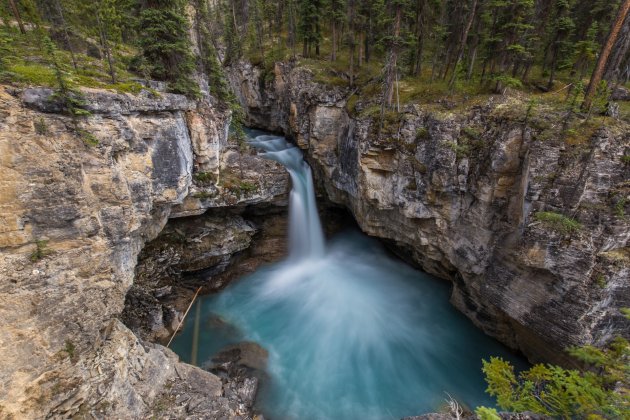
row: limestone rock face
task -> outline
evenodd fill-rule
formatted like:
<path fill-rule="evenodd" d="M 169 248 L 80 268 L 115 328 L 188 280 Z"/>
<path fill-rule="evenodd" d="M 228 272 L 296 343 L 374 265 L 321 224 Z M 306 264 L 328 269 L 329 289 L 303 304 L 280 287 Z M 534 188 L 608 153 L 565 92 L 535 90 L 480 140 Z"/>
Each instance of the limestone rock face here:
<path fill-rule="evenodd" d="M 157 238 L 146 245 L 139 256 L 134 284 L 127 294 L 122 319 L 138 337 L 151 341 L 168 341 L 176 329 L 196 290 L 200 287 L 203 294 L 218 291 L 232 280 L 252 271 L 263 263 L 275 262 L 285 255 L 285 245 L 287 234 L 286 217 L 286 207 L 271 206 L 267 208 L 254 207 L 255 212 L 251 209 L 211 209 L 204 215 L 171 219 Z"/>
<path fill-rule="evenodd" d="M 363 102 L 359 91 L 351 113 L 348 109 L 349 90 L 317 84 L 308 70 L 281 63 L 276 64 L 274 80 L 263 81 L 258 70 L 249 63 L 238 63 L 230 71 L 230 80 L 253 126 L 284 132 L 303 148 L 319 182 L 329 199 L 350 209 L 364 232 L 387 240 L 404 257 L 420 265 L 425 271 L 453 281 L 452 302 L 482 329 L 512 347 L 520 349 L 533 360 L 566 361 L 561 350 L 571 345 L 588 344 L 603 345 L 618 333 L 628 337 L 630 326 L 618 309 L 630 306 L 630 225 L 628 221 L 630 172 L 622 158 L 630 149 L 630 130 L 626 123 L 614 122 L 580 135 L 584 138 L 562 140 L 559 127 L 563 115 L 543 107 L 528 115 L 527 104 L 516 97 L 493 96 L 486 103 L 453 112 L 434 104 L 406 106 L 399 115 L 386 116 L 381 137 L 377 135 L 378 121 L 362 110 L 373 104 Z M 569 233 L 535 217 L 538 212 L 554 212 L 579 221 L 581 228 Z"/>
<path fill-rule="evenodd" d="M 0 418 L 67 418 L 75 415 L 100 418 L 137 418 L 159 414 L 167 406 L 192 415 L 194 402 L 178 400 L 168 392 L 193 377 L 188 385 L 197 400 L 207 400 L 218 417 L 242 415 L 218 399 L 222 392 L 220 381 L 209 373 L 180 364 L 170 350 L 138 340 L 118 319 L 133 281 L 138 254 L 146 242 L 157 236 L 176 207 L 183 206 L 195 187 L 196 173 L 224 172 L 228 160 L 249 160 L 253 166 L 265 165 L 261 158 L 249 154 L 241 159 L 240 149 L 226 138 L 229 115 L 211 106 L 209 101 L 193 102 L 180 95 L 143 93 L 136 96 L 89 89 L 83 93 L 89 116 L 73 118 L 61 114 L 48 89 L 0 90 L 0 353 Z M 287 183 L 280 170 L 269 169 L 270 178 L 284 180 L 263 197 L 282 202 Z M 187 211 L 202 213 L 214 203 L 199 205 L 199 200 L 186 204 Z M 251 184 L 263 185 L 263 181 L 250 174 Z M 242 186 L 243 179 L 237 172 L 232 182 Z M 224 184 L 215 189 L 228 190 Z"/>

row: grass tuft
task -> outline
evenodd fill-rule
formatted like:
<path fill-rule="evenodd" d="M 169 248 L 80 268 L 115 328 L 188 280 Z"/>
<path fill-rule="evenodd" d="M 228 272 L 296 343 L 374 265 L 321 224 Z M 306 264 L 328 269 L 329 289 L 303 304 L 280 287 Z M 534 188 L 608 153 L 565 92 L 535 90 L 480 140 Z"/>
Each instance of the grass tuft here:
<path fill-rule="evenodd" d="M 546 211 L 544 212 L 538 212 L 534 215 L 534 219 L 541 222 L 558 233 L 563 234 L 571 234 L 576 233 L 582 229 L 582 225 L 576 220 L 558 213 Z"/>

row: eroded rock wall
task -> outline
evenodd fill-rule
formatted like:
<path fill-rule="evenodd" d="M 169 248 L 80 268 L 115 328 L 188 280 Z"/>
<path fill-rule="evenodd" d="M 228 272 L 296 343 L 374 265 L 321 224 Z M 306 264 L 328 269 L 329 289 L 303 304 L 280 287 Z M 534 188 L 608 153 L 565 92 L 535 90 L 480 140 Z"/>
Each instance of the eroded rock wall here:
<path fill-rule="evenodd" d="M 61 114 L 49 89 L 9 90 L 0 87 L 0 353 L 0 418 L 67 418 L 75 415 L 99 418 L 139 418 L 154 415 L 246 416 L 249 407 L 224 398 L 221 381 L 205 371 L 178 363 L 176 356 L 164 347 L 141 341 L 118 320 L 133 279 L 138 254 L 143 246 L 160 232 L 170 216 L 202 213 L 209 207 L 231 206 L 256 201 L 282 202 L 288 179 L 279 165 L 271 165 L 230 141 L 227 136 L 228 113 L 215 108 L 210 97 L 196 103 L 178 95 L 145 91 L 136 96 L 89 89 L 83 92 L 89 116 L 74 118 Z M 212 175 L 232 174 L 230 185 L 209 180 Z M 267 168 L 267 179 L 257 175 L 259 167 Z M 182 389 L 188 389 L 186 398 L 175 398 Z"/>
<path fill-rule="evenodd" d="M 622 157 L 630 151 L 630 131 L 626 123 L 612 120 L 585 133 L 573 133 L 573 140 L 559 132 L 564 114 L 541 105 L 533 111 L 519 96 L 495 96 L 478 105 L 438 104 L 408 105 L 399 114 L 387 112 L 379 135 L 378 104 L 362 99 L 361 92 L 314 83 L 312 72 L 289 63 L 276 63 L 273 78 L 265 77 L 259 69 L 244 61 L 230 69 L 230 81 L 252 125 L 285 133 L 304 149 L 328 198 L 349 208 L 365 233 L 387 240 L 401 253 L 431 273 L 453 281 L 452 302 L 486 332 L 535 360 L 566 362 L 562 350 L 571 345 L 589 344 L 603 345 L 618 333 L 628 337 L 630 326 L 618 309 L 630 306 L 630 224 L 627 217 L 630 172 Z M 541 211 L 551 211 L 579 221 L 581 228 L 571 233 L 534 218 Z"/>

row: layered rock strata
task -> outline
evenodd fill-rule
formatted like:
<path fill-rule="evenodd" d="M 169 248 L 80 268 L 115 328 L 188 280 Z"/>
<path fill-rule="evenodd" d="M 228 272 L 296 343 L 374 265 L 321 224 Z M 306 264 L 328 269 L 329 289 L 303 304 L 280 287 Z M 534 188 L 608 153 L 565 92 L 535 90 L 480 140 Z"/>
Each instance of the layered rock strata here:
<path fill-rule="evenodd" d="M 182 364 L 169 349 L 140 340 L 118 320 L 133 279 L 138 255 L 144 244 L 156 237 L 170 217 L 204 213 L 209 208 L 236 208 L 254 203 L 283 203 L 289 180 L 280 165 L 260 159 L 228 138 L 229 113 L 219 110 L 210 97 L 196 103 L 178 95 L 145 91 L 136 96 L 97 90 L 82 91 L 88 116 L 72 117 L 63 114 L 50 89 L 12 90 L 1 88 L 0 97 L 0 277 L 0 418 L 66 418 L 74 416 L 101 418 L 138 418 L 154 416 L 224 417 L 249 416 L 251 403 L 227 398 L 221 379 L 200 369 Z M 249 236 L 251 228 L 234 222 L 232 234 Z"/>
<path fill-rule="evenodd" d="M 348 207 L 365 233 L 387 240 L 402 255 L 433 274 L 453 281 L 452 302 L 484 331 L 535 360 L 567 362 L 562 351 L 570 345 L 588 344 L 603 345 L 617 334 L 629 337 L 630 325 L 618 309 L 630 306 L 630 221 L 630 173 L 627 162 L 630 151 L 630 128 L 627 123 L 609 119 L 604 123 L 581 124 L 579 131 L 562 128 L 570 117 L 544 104 L 534 105 L 515 95 L 489 97 L 474 104 L 457 104 L 447 101 L 406 106 L 399 112 L 385 112 L 381 121 L 379 104 L 363 96 L 360 88 L 352 90 L 317 83 L 311 70 L 288 63 L 277 63 L 271 75 L 243 61 L 229 71 L 229 79 L 252 125 L 288 135 L 304 150 L 328 199 Z"/>

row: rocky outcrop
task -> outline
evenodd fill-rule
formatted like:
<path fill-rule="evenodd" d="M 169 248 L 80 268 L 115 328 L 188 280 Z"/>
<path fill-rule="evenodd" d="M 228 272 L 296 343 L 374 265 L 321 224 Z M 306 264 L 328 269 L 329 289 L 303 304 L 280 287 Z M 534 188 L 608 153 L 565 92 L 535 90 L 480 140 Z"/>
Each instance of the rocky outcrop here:
<path fill-rule="evenodd" d="M 379 133 L 378 112 L 381 108 L 357 91 L 315 83 L 311 71 L 288 63 L 277 63 L 271 80 L 250 63 L 240 63 L 229 70 L 230 81 L 252 125 L 285 133 L 304 149 L 321 185 L 329 199 L 350 209 L 364 232 L 389 241 L 400 254 L 434 274 L 453 281 L 452 302 L 482 329 L 512 347 L 520 349 L 533 360 L 565 361 L 562 350 L 570 345 L 589 344 L 603 345 L 617 334 L 628 335 L 629 325 L 618 309 L 630 306 L 630 224 L 627 220 L 630 173 L 626 163 L 630 148 L 628 124 L 610 119 L 604 125 L 584 124 L 577 130 L 562 131 L 564 114 L 542 104 L 533 108 L 517 96 L 493 96 L 482 104 L 464 106 L 435 103 L 406 106 L 400 113 L 386 112 Z"/>
<path fill-rule="evenodd" d="M 208 207 L 243 207 L 248 203 L 266 201 L 283 203 L 288 178 L 280 166 L 258 158 L 227 137 L 229 114 L 212 107 L 210 97 L 196 103 L 178 95 L 145 91 L 136 96 L 86 89 L 83 93 L 87 116 L 73 118 L 62 114 L 49 89 L 5 90 L 0 91 L 0 273 L 0 418 L 65 418 L 77 415 L 98 418 L 140 418 L 158 414 L 170 417 L 204 415 L 230 418 L 247 415 L 249 408 L 225 398 L 222 382 L 210 373 L 179 363 L 175 355 L 163 347 L 140 340 L 118 320 L 132 282 L 138 255 L 144 244 L 157 236 L 170 217 L 203 213 Z M 251 227 L 234 218 L 234 236 L 251 237 Z M 213 175 L 230 178 L 231 183 L 207 181 Z M 185 398 L 179 393 L 185 387 L 189 392 Z M 239 250 L 244 243 L 225 253 Z"/>
<path fill-rule="evenodd" d="M 127 294 L 122 319 L 138 337 L 151 341 L 167 341 L 175 332 L 196 290 L 201 287 L 200 293 L 205 294 L 218 291 L 234 279 L 253 271 L 262 264 L 277 261 L 285 255 L 287 231 L 286 207 L 271 206 L 240 209 L 212 209 L 200 216 L 171 219 L 157 238 L 145 246 L 139 256 L 134 283 Z"/>

